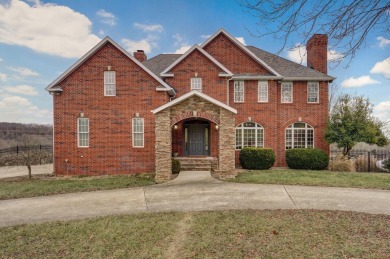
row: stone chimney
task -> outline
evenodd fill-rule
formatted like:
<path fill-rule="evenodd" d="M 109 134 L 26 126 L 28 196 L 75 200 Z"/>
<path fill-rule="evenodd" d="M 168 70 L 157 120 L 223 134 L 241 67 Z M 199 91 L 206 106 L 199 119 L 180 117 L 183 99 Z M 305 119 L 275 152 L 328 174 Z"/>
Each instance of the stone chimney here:
<path fill-rule="evenodd" d="M 145 53 L 144 54 L 144 50 L 137 50 L 137 52 L 134 52 L 134 56 L 138 61 L 142 62 L 147 60 L 147 57 Z"/>
<path fill-rule="evenodd" d="M 319 71 L 323 73 L 327 74 L 327 54 L 328 36 L 325 34 L 314 34 L 308 41 L 306 45 L 307 53 L 307 67 L 318 70 Z"/>

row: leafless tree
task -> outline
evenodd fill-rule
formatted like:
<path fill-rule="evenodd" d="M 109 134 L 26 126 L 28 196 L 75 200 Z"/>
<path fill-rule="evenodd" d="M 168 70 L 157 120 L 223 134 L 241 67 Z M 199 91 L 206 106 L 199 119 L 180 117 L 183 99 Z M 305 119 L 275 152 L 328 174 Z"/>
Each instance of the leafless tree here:
<path fill-rule="evenodd" d="M 292 35 L 297 35 L 301 38 L 302 42 L 306 42 L 312 34 L 319 33 L 327 34 L 329 38 L 329 44 L 332 48 L 336 48 L 341 53 L 342 57 L 352 60 L 359 49 L 365 45 L 366 39 L 370 32 L 375 30 L 378 35 L 387 38 L 390 36 L 390 1 L 384 0 L 326 0 L 322 1 L 314 0 L 287 0 L 283 1 L 265 0 L 239 0 L 240 4 L 248 10 L 253 15 L 257 18 L 257 25 L 262 28 L 250 33 L 259 37 L 271 34 L 278 39 L 282 39 L 283 45 L 280 51 L 286 47 L 293 43 L 289 42 Z M 266 33 L 261 29 L 267 29 Z"/>
<path fill-rule="evenodd" d="M 343 94 L 342 88 L 338 85 L 333 82 L 331 83 L 329 83 L 329 103 L 328 110 L 329 114 L 331 113 L 340 96 Z"/>

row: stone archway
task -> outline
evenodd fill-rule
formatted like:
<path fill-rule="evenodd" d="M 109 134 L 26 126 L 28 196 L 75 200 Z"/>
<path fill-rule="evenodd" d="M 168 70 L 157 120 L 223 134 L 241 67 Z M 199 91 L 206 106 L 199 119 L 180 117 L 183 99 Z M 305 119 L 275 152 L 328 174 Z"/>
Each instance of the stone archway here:
<path fill-rule="evenodd" d="M 171 180 L 172 132 L 172 126 L 177 122 L 186 118 L 199 118 L 211 121 L 215 123 L 219 126 L 219 159 L 218 167 L 214 172 L 218 177 L 223 178 L 231 177 L 235 170 L 235 145 L 234 141 L 235 137 L 235 118 L 236 110 L 204 94 L 193 91 L 153 111 L 156 117 L 156 123 L 155 127 L 156 137 L 156 182 L 165 182 Z"/>

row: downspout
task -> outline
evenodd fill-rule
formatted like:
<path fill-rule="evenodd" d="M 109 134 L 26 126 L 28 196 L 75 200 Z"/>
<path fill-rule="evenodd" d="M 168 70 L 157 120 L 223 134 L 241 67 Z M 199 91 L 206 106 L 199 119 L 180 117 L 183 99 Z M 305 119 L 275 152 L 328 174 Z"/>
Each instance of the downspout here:
<path fill-rule="evenodd" d="M 229 105 L 229 100 L 230 98 L 229 93 L 229 82 L 234 79 L 231 77 L 229 77 L 231 78 L 227 80 L 227 105 Z"/>

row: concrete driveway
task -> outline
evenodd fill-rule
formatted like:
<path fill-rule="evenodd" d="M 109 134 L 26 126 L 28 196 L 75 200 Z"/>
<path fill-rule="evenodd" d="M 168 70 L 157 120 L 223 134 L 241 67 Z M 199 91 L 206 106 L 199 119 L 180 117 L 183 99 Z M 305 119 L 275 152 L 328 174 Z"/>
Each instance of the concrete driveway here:
<path fill-rule="evenodd" d="M 0 201 L 0 226 L 6 226 L 29 223 L 88 218 L 99 216 L 148 212 L 177 211 L 195 211 L 245 209 L 311 209 L 352 211 L 385 214 L 390 215 L 390 191 L 347 188 L 336 188 L 280 185 L 265 185 L 232 183 L 220 181 L 211 177 L 210 172 L 181 172 L 177 178 L 168 183 L 144 187 L 104 191 L 65 194 L 51 196 Z"/>

